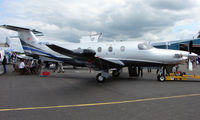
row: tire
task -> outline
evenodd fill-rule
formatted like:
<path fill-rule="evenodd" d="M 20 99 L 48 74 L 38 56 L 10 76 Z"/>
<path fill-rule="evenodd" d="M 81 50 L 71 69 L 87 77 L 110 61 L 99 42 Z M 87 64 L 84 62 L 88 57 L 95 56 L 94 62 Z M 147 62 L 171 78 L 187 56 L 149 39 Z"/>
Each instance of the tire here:
<path fill-rule="evenodd" d="M 102 83 L 106 80 L 105 76 L 104 78 L 100 72 L 98 75 L 97 73 L 96 79 L 98 83 Z"/>
<path fill-rule="evenodd" d="M 165 77 L 163 76 L 158 75 L 157 78 L 157 80 L 162 82 L 165 81 Z"/>

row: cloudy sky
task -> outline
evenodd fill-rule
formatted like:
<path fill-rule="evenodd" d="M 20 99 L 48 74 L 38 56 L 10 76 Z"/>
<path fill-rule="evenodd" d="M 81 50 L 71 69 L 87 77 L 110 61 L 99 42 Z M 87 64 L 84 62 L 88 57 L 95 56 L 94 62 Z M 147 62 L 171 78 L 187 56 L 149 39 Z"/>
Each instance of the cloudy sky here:
<path fill-rule="evenodd" d="M 159 41 L 168 40 L 189 39 L 194 36 L 196 37 L 198 32 L 200 29 L 200 0 L 0 0 L 0 25 L 4 24 L 15 25 L 35 29 L 44 33 L 45 37 L 55 40 L 63 40 L 73 42 L 79 42 L 80 37 L 89 34 L 92 32 L 103 32 L 103 40 L 111 41 L 112 40 L 136 40 L 153 41 L 157 40 Z M 4 41 L 6 35 L 11 35 L 16 34 L 12 32 L 0 29 L 0 42 Z M 19 44 L 16 39 L 15 46 Z"/>

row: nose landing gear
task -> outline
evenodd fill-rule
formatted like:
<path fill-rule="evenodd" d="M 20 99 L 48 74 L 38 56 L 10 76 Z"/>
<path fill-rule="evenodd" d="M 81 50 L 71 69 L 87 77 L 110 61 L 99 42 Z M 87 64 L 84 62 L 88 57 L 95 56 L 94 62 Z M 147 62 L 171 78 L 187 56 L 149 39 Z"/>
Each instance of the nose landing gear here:
<path fill-rule="evenodd" d="M 159 70 L 159 75 L 158 73 L 157 80 L 159 81 L 163 81 L 161 82 L 165 81 L 165 70 L 167 70 L 163 67 L 162 66 Z"/>
<path fill-rule="evenodd" d="M 162 82 L 165 81 L 165 77 L 163 76 L 158 75 L 157 78 L 157 80 Z"/>

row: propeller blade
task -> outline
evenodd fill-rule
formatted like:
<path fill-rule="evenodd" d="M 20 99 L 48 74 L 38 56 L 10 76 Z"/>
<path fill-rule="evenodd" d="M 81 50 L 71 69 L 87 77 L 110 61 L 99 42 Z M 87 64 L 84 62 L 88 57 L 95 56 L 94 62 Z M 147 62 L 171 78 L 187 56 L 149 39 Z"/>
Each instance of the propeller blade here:
<path fill-rule="evenodd" d="M 188 50 L 191 55 L 193 43 L 191 40 L 189 43 L 189 50 Z"/>
<path fill-rule="evenodd" d="M 189 59 L 188 62 L 188 67 L 189 71 L 192 71 L 193 69 L 193 65 L 191 59 Z"/>

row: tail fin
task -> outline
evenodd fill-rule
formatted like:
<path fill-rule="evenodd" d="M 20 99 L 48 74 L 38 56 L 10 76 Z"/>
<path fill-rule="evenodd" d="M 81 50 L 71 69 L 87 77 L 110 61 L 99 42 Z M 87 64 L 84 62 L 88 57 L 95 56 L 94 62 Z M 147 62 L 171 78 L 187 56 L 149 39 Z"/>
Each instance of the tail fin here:
<path fill-rule="evenodd" d="M 33 47 L 35 49 L 40 49 L 40 48 L 37 43 L 38 43 L 38 39 L 37 36 L 36 38 L 37 34 L 41 34 L 43 33 L 35 30 L 32 30 L 28 28 L 24 28 L 15 26 L 7 25 L 1 25 L 0 28 L 4 28 L 18 32 L 18 36 L 21 42 L 23 48 L 25 52 L 25 54 L 31 54 L 32 52 Z"/>
<path fill-rule="evenodd" d="M 6 43 L 0 43 L 0 47 L 10 47 L 10 43 L 8 39 L 8 37 L 6 37 Z"/>
<path fill-rule="evenodd" d="M 101 37 L 102 33 L 98 33 L 96 34 L 92 34 L 88 36 L 84 36 L 80 39 L 80 43 L 87 43 L 94 42 L 98 42 L 98 39 Z"/>
<path fill-rule="evenodd" d="M 20 40 L 26 43 L 31 43 L 32 44 L 38 41 L 38 37 L 37 39 L 36 34 L 41 34 L 43 33 L 35 30 L 32 30 L 28 28 L 17 27 L 15 26 L 7 25 L 3 25 L 1 26 L 0 27 L 4 28 L 18 32 L 18 33 Z"/>

